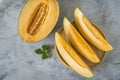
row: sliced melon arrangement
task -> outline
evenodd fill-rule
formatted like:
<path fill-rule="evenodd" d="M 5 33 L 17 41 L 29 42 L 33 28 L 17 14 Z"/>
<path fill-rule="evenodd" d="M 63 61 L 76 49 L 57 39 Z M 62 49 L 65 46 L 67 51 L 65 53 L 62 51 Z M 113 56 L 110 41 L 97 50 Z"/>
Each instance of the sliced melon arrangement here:
<path fill-rule="evenodd" d="M 85 15 L 77 8 L 76 7 L 74 14 L 75 22 L 77 26 L 77 28 L 73 25 L 72 24 L 67 18 L 64 18 L 63 22 L 63 26 L 65 34 L 65 35 L 67 38 L 67 39 L 60 34 L 61 33 L 56 32 L 55 35 L 55 46 L 58 52 L 57 53 L 59 57 L 59 58 L 64 65 L 71 69 L 72 69 L 79 74 L 85 77 L 90 78 L 94 76 L 94 75 L 91 69 L 88 65 L 84 60 L 83 58 L 85 58 L 89 61 L 93 63 L 98 64 L 102 61 L 94 51 L 92 47 L 90 46 L 92 45 L 99 50 L 103 51 L 103 52 L 112 50 L 113 49 L 111 45 L 109 43 L 105 38 L 103 34 L 98 28 L 95 27 L 99 27 L 95 25 L 85 17 Z"/>
<path fill-rule="evenodd" d="M 91 46 L 92 45 L 98 49 L 103 51 L 103 52 L 107 51 L 111 51 L 113 48 L 105 38 L 103 34 L 101 34 L 101 31 L 96 28 L 97 26 L 95 25 L 85 17 L 85 15 L 81 12 L 79 8 L 76 8 L 74 12 L 74 17 L 77 28 L 66 18 L 64 18 L 63 22 L 63 26 L 65 34 L 65 37 L 63 37 L 60 33 L 56 32 L 55 35 L 55 47 L 58 53 L 57 55 L 58 57 L 64 65 L 73 70 L 79 74 L 83 76 L 88 78 L 92 78 L 94 75 L 90 66 L 86 63 L 84 59 L 85 59 L 91 62 L 91 63 L 98 64 L 102 61 L 98 56 Z M 19 18 L 19 23 L 18 27 L 19 33 L 22 39 L 27 42 L 36 42 L 41 40 L 48 36 L 48 34 L 52 31 L 56 24 L 59 16 L 59 6 L 57 0 L 28 0 L 21 11 Z"/>
<path fill-rule="evenodd" d="M 57 0 L 28 0 L 26 4 L 24 6 L 20 14 L 19 19 L 19 33 L 22 39 L 27 42 L 35 42 L 39 41 L 43 39 L 52 31 L 55 26 L 56 23 L 58 19 L 59 13 L 59 6 Z"/>

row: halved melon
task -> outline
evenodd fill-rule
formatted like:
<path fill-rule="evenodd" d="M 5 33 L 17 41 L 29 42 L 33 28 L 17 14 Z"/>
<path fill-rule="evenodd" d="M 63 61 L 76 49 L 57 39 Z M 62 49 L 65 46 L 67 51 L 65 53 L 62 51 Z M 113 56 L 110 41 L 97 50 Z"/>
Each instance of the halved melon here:
<path fill-rule="evenodd" d="M 24 7 L 23 8 L 20 15 L 19 20 L 19 33 L 23 40 L 27 42 L 36 42 L 41 40 L 47 36 L 53 29 L 54 28 L 56 23 L 58 19 L 59 13 L 59 6 L 57 0 L 28 0 Z"/>

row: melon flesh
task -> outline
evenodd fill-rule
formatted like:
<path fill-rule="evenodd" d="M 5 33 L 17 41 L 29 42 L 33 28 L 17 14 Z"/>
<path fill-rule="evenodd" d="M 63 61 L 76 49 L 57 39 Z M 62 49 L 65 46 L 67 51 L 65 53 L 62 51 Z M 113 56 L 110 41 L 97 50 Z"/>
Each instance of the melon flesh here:
<path fill-rule="evenodd" d="M 22 39 L 27 42 L 35 42 L 39 41 L 43 39 L 52 31 L 55 26 L 56 23 L 58 19 L 59 13 L 59 6 L 57 0 L 28 0 L 28 1 L 24 6 L 20 14 L 19 21 L 19 33 Z"/>
<path fill-rule="evenodd" d="M 60 34 L 56 32 L 55 35 L 55 40 L 57 48 L 60 53 L 60 54 L 62 57 L 71 68 L 78 73 L 83 76 L 89 78 L 93 77 L 94 75 L 90 68 L 88 66 L 81 58 L 76 52 L 70 45 Z"/>
<path fill-rule="evenodd" d="M 96 28 L 97 27 L 93 25 L 85 16 L 79 8 L 76 8 L 74 13 L 75 19 L 75 21 L 77 25 L 79 32 L 83 35 L 85 39 L 97 48 L 104 51 L 109 51 L 113 49 L 111 45 L 109 44 L 107 40 L 105 40 L 105 39 L 101 34 Z"/>

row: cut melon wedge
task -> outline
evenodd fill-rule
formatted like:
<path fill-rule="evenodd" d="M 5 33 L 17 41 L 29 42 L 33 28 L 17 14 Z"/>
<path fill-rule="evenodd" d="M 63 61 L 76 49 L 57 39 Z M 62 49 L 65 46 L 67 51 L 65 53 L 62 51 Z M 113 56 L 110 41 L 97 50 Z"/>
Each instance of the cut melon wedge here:
<path fill-rule="evenodd" d="M 95 27 L 84 15 L 79 9 L 80 8 L 76 8 L 74 13 L 75 21 L 79 30 L 79 32 L 83 35 L 85 39 L 99 49 L 105 51 L 109 51 L 113 49 L 111 45 L 107 42 L 101 34 Z"/>
<path fill-rule="evenodd" d="M 92 62 L 96 63 L 100 62 L 99 58 L 97 56 L 89 45 L 79 33 L 74 27 L 68 20 L 67 18 L 64 18 L 63 24 L 65 33 L 68 38 L 73 46 L 77 49 L 78 53 L 79 52 L 86 58 Z"/>
<path fill-rule="evenodd" d="M 89 78 L 93 77 L 93 74 L 91 70 L 88 66 L 80 57 L 70 45 L 69 43 L 68 45 L 68 43 L 60 34 L 56 32 L 55 35 L 55 39 L 56 45 L 58 49 L 58 50 L 60 53 L 60 54 L 62 57 L 72 69 L 81 75 L 85 77 Z"/>

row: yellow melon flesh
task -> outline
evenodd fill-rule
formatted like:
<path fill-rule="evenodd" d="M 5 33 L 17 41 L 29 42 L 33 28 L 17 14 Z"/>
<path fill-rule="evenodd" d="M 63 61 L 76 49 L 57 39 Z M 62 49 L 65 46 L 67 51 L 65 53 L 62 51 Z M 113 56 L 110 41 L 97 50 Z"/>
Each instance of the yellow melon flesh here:
<path fill-rule="evenodd" d="M 87 40 L 96 47 L 101 50 L 105 51 L 109 51 L 113 49 L 111 45 L 107 42 L 101 34 L 95 27 L 84 15 L 78 8 L 76 8 L 74 13 L 75 21 L 79 30 L 79 32 L 83 35 L 86 40 Z"/>
<path fill-rule="evenodd" d="M 58 49 L 58 50 L 60 53 L 60 54 L 62 57 L 72 69 L 81 75 L 85 77 L 89 78 L 93 77 L 93 74 L 91 70 L 88 66 L 86 63 L 85 65 L 85 63 L 75 51 L 67 42 L 60 34 L 56 32 L 55 35 L 55 39 L 56 45 Z"/>
<path fill-rule="evenodd" d="M 28 0 L 26 4 L 24 6 L 20 14 L 19 21 L 19 33 L 22 39 L 27 42 L 35 42 L 39 41 L 43 39 L 52 31 L 55 26 L 56 23 L 58 19 L 59 13 L 59 6 L 57 0 Z"/>
<path fill-rule="evenodd" d="M 66 35 L 72 44 L 78 51 L 79 52 L 86 58 L 91 61 L 95 63 L 98 63 L 100 60 L 99 59 L 92 49 L 89 45 L 79 33 L 74 27 L 67 19 L 68 18 L 64 18 L 63 24 L 64 26 L 64 30 Z"/>

